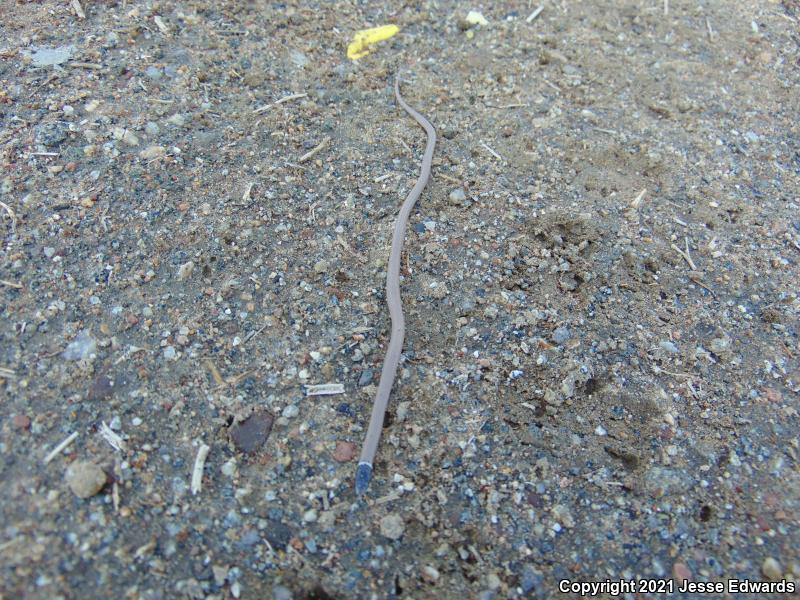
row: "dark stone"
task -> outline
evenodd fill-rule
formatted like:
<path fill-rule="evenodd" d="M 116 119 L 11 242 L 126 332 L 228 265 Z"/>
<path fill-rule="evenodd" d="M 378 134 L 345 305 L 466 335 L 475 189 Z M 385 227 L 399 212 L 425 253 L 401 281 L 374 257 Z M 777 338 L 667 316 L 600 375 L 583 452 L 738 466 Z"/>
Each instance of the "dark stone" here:
<path fill-rule="evenodd" d="M 103 400 L 111 396 L 114 391 L 114 380 L 106 375 L 100 375 L 95 378 L 86 398 L 91 401 L 96 401 Z"/>
<path fill-rule="evenodd" d="M 230 429 L 230 437 L 233 443 L 238 450 L 245 453 L 254 453 L 265 443 L 271 431 L 274 419 L 272 415 L 264 411 L 259 410 L 254 412 L 251 416 L 239 423 L 233 425 Z"/>
<path fill-rule="evenodd" d="M 293 533 L 290 527 L 282 522 L 278 521 L 270 520 L 269 524 L 264 531 L 264 535 L 272 547 L 276 550 L 285 550 L 293 536 Z"/>

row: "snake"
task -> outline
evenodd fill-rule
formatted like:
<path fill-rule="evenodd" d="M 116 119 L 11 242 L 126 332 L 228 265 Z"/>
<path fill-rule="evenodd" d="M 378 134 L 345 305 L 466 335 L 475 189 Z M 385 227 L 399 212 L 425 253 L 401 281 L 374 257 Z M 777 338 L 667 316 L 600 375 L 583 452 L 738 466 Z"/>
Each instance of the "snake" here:
<path fill-rule="evenodd" d="M 430 178 L 433 155 L 437 137 L 435 129 L 428 119 L 408 104 L 403 98 L 400 92 L 400 74 L 395 79 L 394 91 L 397 102 L 426 132 L 427 140 L 419 177 L 400 208 L 395 224 L 386 278 L 386 298 L 391 320 L 391 331 L 389 344 L 385 355 L 380 378 L 373 405 L 369 424 L 356 471 L 355 490 L 357 495 L 362 495 L 368 488 L 372 476 L 374 459 L 378 448 L 385 415 L 400 359 L 405 333 L 405 322 L 400 291 L 400 269 L 402 249 L 409 216 Z"/>

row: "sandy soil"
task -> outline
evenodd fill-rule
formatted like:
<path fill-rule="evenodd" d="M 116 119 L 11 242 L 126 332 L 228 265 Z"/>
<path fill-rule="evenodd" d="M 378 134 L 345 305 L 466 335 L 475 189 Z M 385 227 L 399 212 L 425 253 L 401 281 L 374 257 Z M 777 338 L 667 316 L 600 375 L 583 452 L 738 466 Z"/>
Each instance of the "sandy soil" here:
<path fill-rule="evenodd" d="M 370 3 L 82 1 L 83 19 L 70 2 L 3 0 L 0 30 L 0 391 L 0 598 L 544 598 L 557 594 L 560 581 L 657 579 L 661 587 L 685 581 L 796 581 L 800 576 L 798 437 L 800 200 L 800 4 L 796 1 L 555 1 L 528 23 L 536 3 Z M 402 279 L 408 337 L 369 493 L 353 495 L 354 472 L 389 334 L 383 284 L 394 214 L 417 176 L 425 134 L 394 102 L 391 86 L 402 69 L 404 95 L 439 131 L 432 179 L 411 218 Z M 402 30 L 355 63 L 345 56 L 355 30 L 387 23 Z M 343 395 L 307 395 L 308 385 L 343 383 Z M 209 453 L 193 491 L 192 470 L 203 445 Z M 481 10 L 488 24 L 465 24 L 468 10 Z"/>

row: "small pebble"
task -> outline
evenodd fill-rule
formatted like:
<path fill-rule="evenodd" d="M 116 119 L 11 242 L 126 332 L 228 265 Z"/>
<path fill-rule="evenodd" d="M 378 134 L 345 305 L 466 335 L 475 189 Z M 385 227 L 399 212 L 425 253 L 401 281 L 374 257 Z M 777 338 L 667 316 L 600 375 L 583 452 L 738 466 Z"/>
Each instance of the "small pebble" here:
<path fill-rule="evenodd" d="M 763 562 L 761 568 L 762 573 L 766 578 L 774 581 L 782 579 L 783 572 L 780 564 L 774 557 L 767 557 Z"/>
<path fill-rule="evenodd" d="M 299 408 L 295 405 L 287 405 L 283 410 L 281 414 L 284 418 L 290 419 L 296 417 L 299 413 Z"/>
<path fill-rule="evenodd" d="M 232 425 L 229 433 L 234 446 L 240 451 L 247 453 L 252 453 L 258 450 L 266 441 L 271 431 L 274 419 L 272 415 L 264 411 L 256 411 L 250 417 L 239 423 Z"/>
<path fill-rule="evenodd" d="M 272 587 L 273 600 L 293 600 L 293 595 L 291 591 L 286 587 L 282 585 L 277 585 Z"/>
<path fill-rule="evenodd" d="M 688 567 L 684 563 L 676 562 L 673 566 L 673 575 L 674 579 L 680 582 L 687 580 L 691 580 L 692 574 Z"/>
<path fill-rule="evenodd" d="M 338 462 L 347 462 L 352 460 L 355 458 L 357 451 L 356 443 L 339 440 L 336 443 L 334 454 L 334 459 Z"/>
<path fill-rule="evenodd" d="M 303 516 L 303 521 L 307 523 L 312 523 L 316 521 L 318 517 L 316 510 L 312 509 L 306 511 Z"/>
<path fill-rule="evenodd" d="M 65 478 L 67 483 L 74 494 L 80 498 L 86 499 L 96 495 L 104 486 L 107 480 L 105 472 L 96 464 L 90 461 L 75 461 L 66 469 Z"/>
<path fill-rule="evenodd" d="M 31 419 L 26 415 L 16 414 L 13 419 L 13 424 L 15 428 L 19 429 L 23 429 L 25 430 L 29 428 L 31 423 Z"/>
<path fill-rule="evenodd" d="M 660 348 L 665 351 L 671 353 L 678 353 L 679 351 L 678 347 L 674 343 L 666 340 L 659 343 Z"/>
<path fill-rule="evenodd" d="M 373 371 L 370 369 L 365 369 L 361 374 L 358 383 L 359 386 L 363 387 L 368 385 L 372 382 L 373 378 Z"/>
<path fill-rule="evenodd" d="M 152 145 L 143 150 L 139 153 L 139 157 L 144 160 L 149 160 L 157 158 L 165 155 L 166 149 L 162 146 L 156 145 Z"/>
<path fill-rule="evenodd" d="M 448 199 L 450 204 L 458 206 L 463 205 L 466 200 L 466 195 L 465 191 L 461 188 L 456 188 L 449 193 Z"/>
<path fill-rule="evenodd" d="M 380 521 L 380 530 L 382 535 L 392 540 L 398 540 L 403 536 L 405 529 L 404 521 L 400 515 L 392 513 L 383 517 Z"/>
<path fill-rule="evenodd" d="M 560 345 L 566 342 L 570 337 L 570 333 L 568 328 L 564 327 L 559 327 L 553 331 L 552 339 L 555 344 Z"/>
<path fill-rule="evenodd" d="M 435 583 L 439 579 L 440 575 L 439 571 L 435 567 L 428 565 L 424 565 L 421 570 L 422 579 L 431 583 Z"/>

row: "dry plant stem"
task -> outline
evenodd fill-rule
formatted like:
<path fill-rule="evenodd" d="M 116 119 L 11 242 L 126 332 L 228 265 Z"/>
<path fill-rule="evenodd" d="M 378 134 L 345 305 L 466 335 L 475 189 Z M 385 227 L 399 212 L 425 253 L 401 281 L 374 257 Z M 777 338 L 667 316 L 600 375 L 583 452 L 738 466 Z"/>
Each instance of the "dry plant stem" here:
<path fill-rule="evenodd" d="M 400 94 L 398 74 L 395 84 L 395 94 L 398 104 L 423 127 L 427 135 L 427 142 L 424 154 L 419 178 L 403 202 L 396 221 L 392 242 L 386 281 L 386 293 L 391 321 L 391 335 L 383 366 L 366 437 L 363 445 L 356 476 L 355 490 L 358 495 L 365 493 L 371 478 L 373 461 L 377 450 L 389 398 L 399 363 L 405 332 L 405 325 L 399 286 L 400 268 L 403 243 L 409 215 L 429 180 L 436 137 L 435 128 L 426 118 L 406 103 Z"/>

